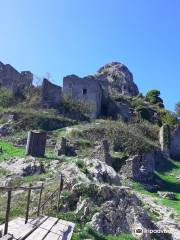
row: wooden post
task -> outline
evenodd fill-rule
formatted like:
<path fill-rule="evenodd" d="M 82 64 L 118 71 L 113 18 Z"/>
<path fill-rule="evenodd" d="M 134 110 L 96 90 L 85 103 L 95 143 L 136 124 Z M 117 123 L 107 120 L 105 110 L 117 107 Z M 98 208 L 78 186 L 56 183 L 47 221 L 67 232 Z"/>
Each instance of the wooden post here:
<path fill-rule="evenodd" d="M 60 198 L 61 192 L 63 188 L 63 177 L 61 173 L 60 178 L 60 182 L 58 192 L 58 198 L 57 207 L 57 211 L 59 211 L 60 202 Z"/>
<path fill-rule="evenodd" d="M 31 190 L 31 188 L 32 184 L 29 184 L 29 187 L 27 199 L 27 205 L 26 212 L 25 225 L 28 221 L 29 213 L 30 202 Z"/>
<path fill-rule="evenodd" d="M 46 144 L 46 136 L 47 136 L 46 132 L 40 131 L 30 131 L 28 134 L 28 136 L 26 148 L 26 154 L 29 155 L 36 157 L 44 157 Z"/>
<path fill-rule="evenodd" d="M 41 215 L 40 214 L 40 209 L 41 205 L 42 193 L 44 184 L 42 182 L 41 190 L 40 190 L 39 203 L 38 205 L 37 216 Z"/>
<path fill-rule="evenodd" d="M 8 228 L 9 218 L 10 212 L 11 198 L 11 193 L 12 193 L 10 189 L 8 192 L 7 206 L 6 211 L 5 227 L 4 230 L 4 234 L 5 236 L 8 232 Z"/>

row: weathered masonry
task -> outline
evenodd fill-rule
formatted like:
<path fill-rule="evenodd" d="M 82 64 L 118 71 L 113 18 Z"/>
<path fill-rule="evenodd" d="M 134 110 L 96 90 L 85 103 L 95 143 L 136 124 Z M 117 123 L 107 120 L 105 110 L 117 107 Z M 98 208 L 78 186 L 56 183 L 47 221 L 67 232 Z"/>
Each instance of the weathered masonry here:
<path fill-rule="evenodd" d="M 22 71 L 21 73 L 19 72 L 9 64 L 3 64 L 1 61 L 0 63 L 0 86 L 5 87 L 10 90 L 15 91 L 19 90 L 23 91 L 29 89 L 32 85 L 33 78 L 33 74 L 29 71 Z"/>
<path fill-rule="evenodd" d="M 41 99 L 41 103 L 44 105 L 50 106 L 54 106 L 60 104 L 62 92 L 62 88 L 61 87 L 56 85 L 52 83 L 46 79 L 44 79 L 42 85 Z"/>
<path fill-rule="evenodd" d="M 161 150 L 166 156 L 170 156 L 171 158 L 176 160 L 180 160 L 180 126 L 176 125 L 177 126 L 171 126 L 171 127 L 167 125 L 163 125 L 160 130 L 159 139 L 160 144 L 161 148 Z"/>
<path fill-rule="evenodd" d="M 75 75 L 69 75 L 71 76 L 64 77 L 63 84 L 63 94 L 68 96 L 77 101 L 81 101 L 87 104 L 87 107 L 89 111 L 92 118 L 95 118 L 100 115 L 101 111 L 102 94 L 102 90 L 101 86 L 98 81 L 97 82 L 93 76 L 89 76 L 82 78 L 79 77 Z"/>

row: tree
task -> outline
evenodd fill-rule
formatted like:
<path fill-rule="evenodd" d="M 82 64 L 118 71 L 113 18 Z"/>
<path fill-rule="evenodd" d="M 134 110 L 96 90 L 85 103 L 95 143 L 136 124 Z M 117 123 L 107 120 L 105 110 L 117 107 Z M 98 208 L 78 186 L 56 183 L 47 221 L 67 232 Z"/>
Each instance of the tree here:
<path fill-rule="evenodd" d="M 175 107 L 175 111 L 177 116 L 180 117 L 180 102 L 179 102 L 177 103 L 176 103 Z"/>
<path fill-rule="evenodd" d="M 150 102 L 152 104 L 157 104 L 160 108 L 164 108 L 164 106 L 162 98 L 160 96 L 160 91 L 158 90 L 151 90 L 147 92 L 146 97 L 146 101 Z"/>

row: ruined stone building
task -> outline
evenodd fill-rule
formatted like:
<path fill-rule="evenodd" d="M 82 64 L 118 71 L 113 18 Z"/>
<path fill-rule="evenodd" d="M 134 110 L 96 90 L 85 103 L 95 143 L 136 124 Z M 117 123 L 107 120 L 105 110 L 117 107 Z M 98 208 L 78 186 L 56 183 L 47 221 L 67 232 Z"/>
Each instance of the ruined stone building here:
<path fill-rule="evenodd" d="M 46 79 L 44 79 L 42 84 L 41 97 L 41 103 L 44 105 L 48 106 L 52 107 L 50 106 L 55 106 L 59 104 L 60 104 L 62 92 L 62 88 L 61 87 L 56 85 L 52 83 Z"/>
<path fill-rule="evenodd" d="M 102 104 L 108 104 L 105 100 L 109 98 L 110 95 L 116 93 L 124 95 L 133 96 L 138 95 L 139 91 L 136 85 L 133 81 L 133 77 L 127 67 L 120 63 L 115 62 L 106 65 L 99 69 L 99 71 L 95 75 L 82 78 L 75 75 L 71 75 L 64 77 L 63 84 L 63 93 L 69 96 L 75 100 L 82 101 L 88 104 L 90 108 L 90 116 L 94 118 L 98 117 L 102 112 Z M 122 107 L 117 104 L 116 108 L 119 108 L 120 112 Z M 108 111 L 108 105 L 107 107 L 107 113 Z M 112 106 L 110 106 L 112 110 Z M 124 105 L 123 110 L 124 112 Z M 125 106 L 127 108 L 129 107 Z M 128 113 L 128 108 L 127 111 Z"/>
<path fill-rule="evenodd" d="M 91 117 L 94 118 L 100 115 L 101 111 L 102 91 L 101 85 L 99 83 L 93 76 L 86 76 L 88 77 L 81 78 L 75 75 L 69 75 L 71 76 L 64 77 L 63 84 L 63 94 L 67 95 L 73 99 L 79 101 L 81 101 L 87 104 L 87 107 Z"/>
<path fill-rule="evenodd" d="M 18 90 L 24 91 L 25 90 L 29 89 L 32 85 L 33 78 L 33 74 L 29 71 L 22 71 L 21 73 L 19 72 L 9 64 L 3 64 L 1 61 L 0 64 L 0 86 L 1 86 L 13 91 L 14 92 Z"/>
<path fill-rule="evenodd" d="M 113 116 L 127 120 L 132 116 L 129 110 L 129 106 L 125 103 L 119 102 L 114 101 L 113 105 L 112 107 L 112 102 L 109 101 L 109 97 L 120 94 L 121 95 L 136 96 L 139 92 L 137 87 L 133 80 L 133 76 L 126 66 L 122 64 L 117 62 L 112 62 L 114 63 L 107 64 L 100 68 L 95 75 L 87 76 L 82 78 L 75 75 L 71 75 L 64 77 L 63 82 L 63 89 L 59 86 L 52 83 L 46 79 L 44 79 L 41 88 L 41 105 L 48 106 L 52 107 L 58 105 L 61 101 L 62 94 L 71 98 L 76 101 L 80 101 L 86 104 L 89 115 L 91 118 L 95 118 L 104 113 L 104 108 L 107 115 Z M 9 89 L 15 92 L 15 91 L 19 90 L 24 91 L 28 89 L 32 86 L 33 74 L 29 71 L 24 71 L 20 73 L 9 64 L 4 64 L 0 62 L 0 85 Z"/>

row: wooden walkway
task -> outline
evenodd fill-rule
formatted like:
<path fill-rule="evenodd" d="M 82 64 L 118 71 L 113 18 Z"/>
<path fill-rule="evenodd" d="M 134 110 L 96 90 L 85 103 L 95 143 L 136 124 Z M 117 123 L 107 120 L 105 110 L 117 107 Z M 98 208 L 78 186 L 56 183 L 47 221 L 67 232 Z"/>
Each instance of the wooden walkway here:
<path fill-rule="evenodd" d="M 25 240 L 23 239 L 30 240 L 69 240 L 71 239 L 74 228 L 74 223 L 58 219 L 53 217 L 42 216 L 33 219 L 29 219 L 27 223 L 25 225 L 25 219 L 23 218 L 17 218 L 9 222 L 8 233 L 8 234 L 0 238 L 0 240 Z M 4 231 L 4 225 L 0 225 L 0 230 Z"/>

